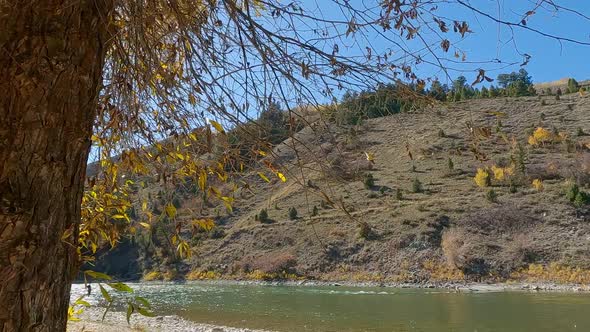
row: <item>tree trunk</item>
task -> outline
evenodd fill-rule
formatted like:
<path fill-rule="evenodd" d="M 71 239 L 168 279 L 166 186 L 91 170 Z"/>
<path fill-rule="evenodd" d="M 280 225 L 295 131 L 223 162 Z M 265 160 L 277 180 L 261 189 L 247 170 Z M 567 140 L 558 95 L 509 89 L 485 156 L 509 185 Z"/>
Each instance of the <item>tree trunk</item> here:
<path fill-rule="evenodd" d="M 105 54 L 107 19 L 112 11 L 112 0 L 9 0 L 0 2 L 0 331 L 65 331 L 71 283 L 79 265 L 76 249 L 83 185 Z M 61 239 L 66 230 L 72 230 L 71 235 Z"/>

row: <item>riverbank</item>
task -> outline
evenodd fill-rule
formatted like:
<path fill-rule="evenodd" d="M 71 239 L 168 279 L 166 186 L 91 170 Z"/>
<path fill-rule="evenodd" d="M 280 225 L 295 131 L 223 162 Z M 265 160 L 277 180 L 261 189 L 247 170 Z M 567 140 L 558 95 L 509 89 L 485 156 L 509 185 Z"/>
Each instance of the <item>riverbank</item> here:
<path fill-rule="evenodd" d="M 250 280 L 222 279 L 210 279 L 212 280 L 166 281 L 172 283 L 202 283 L 216 285 L 242 285 L 265 286 L 289 286 L 322 287 L 338 286 L 349 287 L 375 287 L 398 288 L 433 289 L 445 289 L 463 292 L 479 292 L 528 291 L 567 292 L 590 292 L 590 285 L 584 284 L 561 284 L 548 282 L 546 283 L 531 283 L 511 281 L 503 283 L 493 283 L 453 282 L 435 282 L 413 283 L 380 282 L 378 281 L 331 281 L 309 280 L 276 280 L 272 281 Z M 147 281 L 140 281 L 143 283 Z"/>
<path fill-rule="evenodd" d="M 67 332 L 120 332 L 143 331 L 156 331 L 195 332 L 270 332 L 268 331 L 247 329 L 212 325 L 193 322 L 189 321 L 177 316 L 169 316 L 147 317 L 139 315 L 133 315 L 130 319 L 129 325 L 126 320 L 125 313 L 121 312 L 109 312 L 103 322 L 101 320 L 104 310 L 103 308 L 92 307 L 86 309 L 80 317 L 82 321 L 69 322 Z"/>

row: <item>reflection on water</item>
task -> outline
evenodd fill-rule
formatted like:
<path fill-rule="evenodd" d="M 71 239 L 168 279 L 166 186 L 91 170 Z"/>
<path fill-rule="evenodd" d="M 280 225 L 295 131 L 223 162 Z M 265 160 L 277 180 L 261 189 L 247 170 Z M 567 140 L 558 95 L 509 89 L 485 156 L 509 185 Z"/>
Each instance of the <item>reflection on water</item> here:
<path fill-rule="evenodd" d="M 131 285 L 137 294 L 150 300 L 159 314 L 176 314 L 192 321 L 222 325 L 283 331 L 475 331 L 590 331 L 590 295 L 584 294 L 506 292 L 477 293 L 459 293 L 443 290 L 431 290 L 375 288 L 319 287 L 224 285 L 201 283 L 174 284 L 170 283 L 138 283 Z M 93 284 L 93 293 L 87 300 L 92 303 L 101 305 L 99 286 Z M 72 299 L 85 293 L 84 285 L 73 285 Z"/>

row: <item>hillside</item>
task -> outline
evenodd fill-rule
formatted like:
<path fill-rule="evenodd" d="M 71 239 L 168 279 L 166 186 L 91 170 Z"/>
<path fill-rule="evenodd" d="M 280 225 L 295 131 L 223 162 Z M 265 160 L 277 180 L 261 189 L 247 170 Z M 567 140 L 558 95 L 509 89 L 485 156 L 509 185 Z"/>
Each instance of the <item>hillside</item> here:
<path fill-rule="evenodd" d="M 254 169 L 247 177 L 250 187 L 238 192 L 233 213 L 227 215 L 222 209 L 208 208 L 217 215 L 216 228 L 208 233 L 199 233 L 193 238 L 194 254 L 188 261 L 180 262 L 166 249 L 135 239 L 128 250 L 138 251 L 141 262 L 133 273 L 112 268 L 110 263 L 135 256 L 124 253 L 106 253 L 96 267 L 115 274 L 138 277 L 140 273 L 149 279 L 181 277 L 188 274 L 192 278 L 255 278 L 300 277 L 326 280 L 385 281 L 504 280 L 522 277 L 543 277 L 562 282 L 582 282 L 590 275 L 590 215 L 583 201 L 575 207 L 564 194 L 575 181 L 582 191 L 590 184 L 590 152 L 588 148 L 590 128 L 590 97 L 571 94 L 557 100 L 553 97 L 532 97 L 481 99 L 438 105 L 430 109 L 367 120 L 356 126 L 338 126 L 318 120 L 275 148 L 271 159 L 287 166 L 287 183 L 272 178 L 270 184 L 262 180 Z M 478 168 L 487 168 L 493 177 L 492 166 L 505 169 L 504 180 L 492 179 L 490 187 L 479 188 L 473 179 Z M 199 205 L 199 198 L 184 192 L 177 214 L 185 217 Z M 538 126 L 547 129 L 553 137 L 534 146 L 526 143 Z M 155 195 L 157 188 L 146 188 L 139 195 Z M 269 221 L 262 223 L 258 215 L 265 208 Z M 289 208 L 297 209 L 297 219 L 289 218 Z M 367 160 L 365 152 L 374 153 L 374 164 Z M 542 181 L 542 186 L 532 187 L 535 179 Z M 366 180 L 368 173 L 375 183 Z"/>

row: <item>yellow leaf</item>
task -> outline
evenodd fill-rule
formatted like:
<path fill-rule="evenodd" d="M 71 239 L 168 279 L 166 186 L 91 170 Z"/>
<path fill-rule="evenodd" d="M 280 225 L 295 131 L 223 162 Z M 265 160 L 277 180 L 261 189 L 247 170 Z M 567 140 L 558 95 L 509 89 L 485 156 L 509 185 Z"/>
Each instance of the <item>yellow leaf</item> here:
<path fill-rule="evenodd" d="M 189 94 L 188 99 L 189 99 L 189 103 L 193 106 L 197 105 L 196 104 L 196 99 L 194 95 L 193 94 Z"/>
<path fill-rule="evenodd" d="M 225 132 L 222 126 L 217 122 L 213 120 L 209 120 L 210 124 L 219 132 L 221 133 L 225 133 Z"/>
<path fill-rule="evenodd" d="M 71 229 L 67 229 L 63 234 L 61 238 L 61 240 L 64 240 L 70 237 L 72 233 L 72 229 L 70 228 Z"/>
<path fill-rule="evenodd" d="M 221 198 L 226 208 L 230 213 L 233 212 L 232 204 L 234 200 L 233 198 L 224 196 Z"/>
<path fill-rule="evenodd" d="M 151 227 L 151 225 L 145 222 L 140 222 L 139 224 L 145 228 L 148 229 L 152 228 Z"/>
<path fill-rule="evenodd" d="M 258 173 L 258 174 L 264 181 L 269 182 L 271 181 L 263 174 L 264 173 L 258 172 Z"/>
<path fill-rule="evenodd" d="M 199 227 L 207 231 L 210 231 L 215 225 L 214 221 L 211 219 L 195 219 L 197 220 L 193 220 L 192 223 L 193 227 Z"/>
<path fill-rule="evenodd" d="M 142 211 L 146 211 L 147 209 L 147 201 L 143 201 L 142 204 Z"/>
<path fill-rule="evenodd" d="M 168 216 L 168 217 L 172 219 L 175 218 L 177 211 L 173 204 L 168 203 L 165 209 Z"/>
<path fill-rule="evenodd" d="M 201 169 L 200 174 L 198 179 L 198 183 L 199 187 L 202 191 L 204 191 L 206 186 L 207 180 L 207 174 L 205 170 L 203 169 Z"/>
<path fill-rule="evenodd" d="M 277 176 L 281 179 L 282 182 L 286 182 L 287 180 L 285 176 L 280 172 L 277 172 Z"/>

